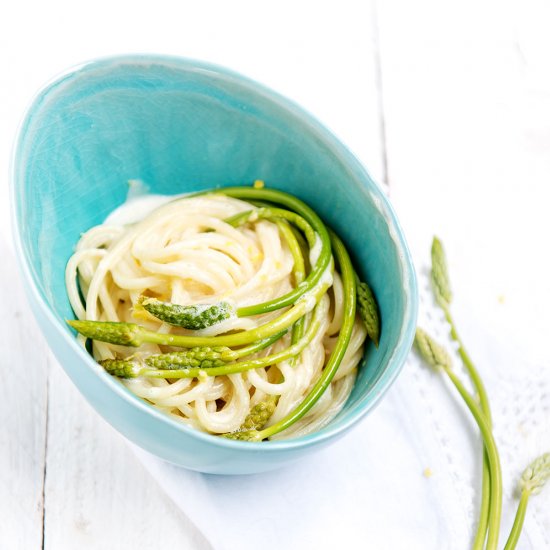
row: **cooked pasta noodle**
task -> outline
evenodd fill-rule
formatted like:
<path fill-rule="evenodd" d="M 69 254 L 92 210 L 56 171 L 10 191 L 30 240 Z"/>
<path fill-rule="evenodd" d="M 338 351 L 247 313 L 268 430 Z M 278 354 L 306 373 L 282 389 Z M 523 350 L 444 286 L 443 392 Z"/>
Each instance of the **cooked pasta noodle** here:
<path fill-rule="evenodd" d="M 279 316 L 282 310 L 244 317 L 232 315 L 218 323 L 198 330 L 190 330 L 166 323 L 145 312 L 139 305 L 144 296 L 182 305 L 196 305 L 226 302 L 236 309 L 268 301 L 286 294 L 295 288 L 293 256 L 276 220 L 260 219 L 235 227 L 223 220 L 255 208 L 248 202 L 222 195 L 209 194 L 172 200 L 150 212 L 143 197 L 138 210 L 136 202 L 130 201 L 104 223 L 84 233 L 66 267 L 66 284 L 71 305 L 77 318 L 81 320 L 135 323 L 158 333 L 200 336 L 213 336 L 257 328 Z M 275 409 L 268 421 L 268 426 L 280 420 L 297 406 L 319 378 L 340 331 L 343 315 L 343 292 L 341 279 L 332 262 L 321 280 L 332 286 L 318 301 L 315 310 L 306 315 L 306 326 L 310 326 L 314 316 L 319 325 L 312 338 L 298 356 L 271 365 L 227 375 L 180 378 L 139 376 L 120 380 L 134 393 L 173 418 L 197 429 L 214 434 L 222 434 L 238 430 L 253 407 L 269 396 L 277 396 Z M 352 389 L 366 336 L 365 324 L 357 316 L 345 355 L 330 385 L 321 398 L 299 421 L 273 438 L 296 437 L 318 429 L 331 420 L 343 406 Z M 146 342 L 137 349 L 93 340 L 93 357 L 98 361 L 127 358 L 143 362 L 148 356 L 175 351 L 173 347 Z M 292 334 L 288 333 L 246 359 L 262 358 L 284 350 L 291 345 Z M 314 266 L 320 253 L 320 246 L 317 242 L 309 251 L 309 265 Z M 132 210 L 140 220 L 121 225 L 116 219 L 132 219 Z M 158 198 L 151 198 L 151 205 L 158 206 Z"/>

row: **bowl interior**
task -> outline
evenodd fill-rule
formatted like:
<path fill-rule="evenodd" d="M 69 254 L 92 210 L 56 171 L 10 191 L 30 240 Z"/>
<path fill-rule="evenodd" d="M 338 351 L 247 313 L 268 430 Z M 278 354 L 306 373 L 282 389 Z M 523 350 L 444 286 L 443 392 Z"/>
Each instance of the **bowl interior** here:
<path fill-rule="evenodd" d="M 341 236 L 351 252 L 357 271 L 372 285 L 381 309 L 382 333 L 378 350 L 370 344 L 351 397 L 332 426 L 345 421 L 368 403 L 373 404 L 397 373 L 411 344 L 416 310 L 414 275 L 404 241 L 387 201 L 358 162 L 329 132 L 294 104 L 244 78 L 213 66 L 175 59 L 156 59 L 136 57 L 90 63 L 56 81 L 39 95 L 22 127 L 14 166 L 16 226 L 26 266 L 41 300 L 50 308 L 67 338 L 74 338 L 62 320 L 73 317 L 65 291 L 64 268 L 81 233 L 100 222 L 126 199 L 129 179 L 143 180 L 152 193 L 175 194 L 219 186 L 250 184 L 254 179 L 263 179 L 270 186 L 295 194 L 313 207 Z"/>

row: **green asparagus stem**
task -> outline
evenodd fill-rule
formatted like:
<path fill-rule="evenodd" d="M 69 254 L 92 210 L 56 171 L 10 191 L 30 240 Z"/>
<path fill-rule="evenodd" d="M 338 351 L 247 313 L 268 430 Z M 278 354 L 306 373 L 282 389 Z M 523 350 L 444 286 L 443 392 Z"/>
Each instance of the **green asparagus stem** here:
<path fill-rule="evenodd" d="M 470 395 L 465 387 L 453 371 L 450 357 L 443 347 L 436 342 L 422 329 L 417 328 L 415 342 L 422 358 L 433 367 L 440 368 L 448 377 L 462 397 L 472 414 L 480 430 L 487 454 L 488 466 L 491 481 L 489 498 L 491 504 L 489 508 L 487 544 L 487 550 L 497 550 L 502 502 L 502 478 L 499 455 L 491 430 L 491 427 L 480 407 Z"/>
<path fill-rule="evenodd" d="M 132 323 L 108 322 L 85 321 L 75 320 L 67 320 L 66 322 L 74 329 L 86 337 L 91 339 L 118 345 L 134 347 L 138 347 L 147 341 L 153 341 L 146 339 L 148 335 L 148 331 L 139 325 Z M 151 338 L 157 333 L 150 333 Z"/>
<path fill-rule="evenodd" d="M 305 278 L 305 267 L 303 254 L 295 234 L 286 220 L 281 220 L 277 219 L 275 221 L 291 253 L 294 262 L 293 269 L 294 282 L 296 286 L 299 286 Z"/>
<path fill-rule="evenodd" d="M 270 207 L 261 207 L 255 210 L 245 211 L 223 220 L 234 227 L 238 227 L 247 223 L 254 222 L 260 219 L 276 220 L 283 219 L 291 223 L 303 232 L 308 242 L 309 247 L 312 248 L 316 242 L 316 234 L 311 225 L 305 219 L 294 212 L 276 207 L 268 206 Z"/>
<path fill-rule="evenodd" d="M 497 550 L 500 527 L 502 504 L 502 476 L 498 451 L 492 434 L 491 427 L 476 401 L 470 395 L 457 376 L 451 371 L 447 371 L 447 374 L 463 398 L 475 419 L 480 429 L 484 441 L 488 464 L 488 471 L 490 479 L 488 516 L 487 537 L 486 550 Z"/>
<path fill-rule="evenodd" d="M 521 493 L 517 511 L 514 520 L 513 525 L 505 546 L 503 550 L 514 550 L 517 546 L 523 525 L 527 509 L 528 502 L 531 492 L 527 490 L 523 489 Z"/>
<path fill-rule="evenodd" d="M 146 358 L 145 362 L 147 366 L 156 369 L 169 369 L 194 368 L 205 369 L 222 366 L 231 361 L 235 360 L 237 355 L 231 348 L 221 346 L 219 347 L 197 347 L 184 351 L 164 354 L 152 355 Z"/>
<path fill-rule="evenodd" d="M 519 483 L 521 492 L 520 500 L 512 528 L 506 544 L 504 550 L 514 550 L 519 540 L 524 521 L 528 503 L 530 496 L 538 494 L 542 489 L 544 485 L 550 477 L 550 453 L 546 453 L 533 461 L 526 469 L 523 473 Z"/>
<path fill-rule="evenodd" d="M 319 257 L 315 265 L 303 284 L 281 297 L 262 303 L 237 309 L 237 313 L 239 317 L 255 315 L 272 311 L 291 305 L 300 297 L 316 286 L 331 262 L 331 243 L 327 228 L 314 211 L 304 203 L 295 197 L 283 192 L 271 189 L 261 189 L 249 187 L 227 187 L 215 192 L 236 198 L 266 201 L 284 206 L 291 212 L 277 208 L 277 217 L 288 219 L 292 218 L 292 223 L 300 224 L 304 227 L 308 224 L 319 238 L 321 246 Z"/>
<path fill-rule="evenodd" d="M 459 344 L 459 353 L 478 394 L 480 405 L 491 424 L 491 414 L 487 392 L 479 374 L 467 352 L 463 343 L 457 331 L 456 326 L 450 312 L 450 307 L 452 296 L 450 281 L 448 273 L 446 255 L 441 241 L 436 237 L 434 237 L 431 250 L 432 263 L 431 278 L 435 296 L 437 301 L 444 313 L 445 317 L 451 328 L 451 337 Z"/>
<path fill-rule="evenodd" d="M 258 441 L 272 436 L 286 429 L 300 419 L 312 408 L 329 386 L 341 363 L 350 340 L 355 320 L 356 306 L 356 289 L 354 271 L 347 251 L 341 240 L 332 231 L 330 235 L 334 252 L 340 266 L 344 292 L 343 302 L 344 316 L 336 344 L 319 379 L 301 403 L 288 415 L 273 425 L 260 431 L 252 430 L 245 432 L 241 432 L 248 441 Z"/>
<path fill-rule="evenodd" d="M 285 240 L 289 248 L 294 261 L 293 272 L 294 280 L 296 286 L 300 285 L 303 281 L 305 277 L 305 267 L 303 254 L 295 234 L 287 221 L 277 219 L 275 221 Z M 291 344 L 298 342 L 303 335 L 305 328 L 305 317 L 301 317 L 292 327 Z M 292 361 L 293 363 L 297 360 L 293 357 Z"/>
<path fill-rule="evenodd" d="M 146 358 L 145 362 L 150 368 L 171 370 L 191 367 L 200 369 L 218 367 L 230 362 L 257 352 L 268 347 L 284 335 L 287 331 L 283 331 L 268 338 L 255 342 L 248 346 L 236 350 L 223 346 L 214 348 L 208 347 L 198 347 L 180 352 L 176 352 L 152 355 Z"/>
<path fill-rule="evenodd" d="M 485 447 L 484 447 L 483 452 L 482 475 L 482 489 L 479 517 L 478 525 L 477 527 L 472 550 L 482 550 L 486 541 L 489 517 L 491 488 L 491 475 L 489 465 L 489 461 Z"/>
<path fill-rule="evenodd" d="M 157 333 L 146 329 L 137 324 L 96 321 L 89 321 L 67 320 L 68 324 L 84 336 L 96 340 L 122 345 L 138 347 L 144 343 L 153 343 L 176 347 L 189 348 L 204 346 L 226 346 L 235 347 L 251 343 L 257 340 L 269 337 L 288 328 L 310 310 L 312 303 L 317 303 L 321 296 L 326 293 L 330 285 L 329 281 L 320 281 L 318 285 L 309 292 L 305 294 L 288 310 L 277 318 L 254 329 L 231 334 L 207 337 L 189 336 Z M 332 270 L 330 263 L 327 269 Z"/>
<path fill-rule="evenodd" d="M 138 376 L 143 376 L 155 378 L 199 378 L 205 376 L 215 376 L 239 373 L 258 368 L 270 366 L 290 359 L 300 354 L 303 350 L 311 341 L 321 325 L 321 320 L 319 317 L 319 307 L 315 307 L 311 322 L 305 334 L 300 341 L 279 352 L 264 357 L 233 363 L 226 364 L 218 367 L 213 367 L 206 369 L 197 368 L 169 369 L 149 369 L 145 368 L 138 371 Z"/>
<path fill-rule="evenodd" d="M 488 424 L 492 425 L 491 413 L 486 389 L 478 372 L 465 348 L 463 343 L 457 331 L 456 326 L 450 312 L 450 306 L 452 299 L 452 293 L 445 251 L 442 242 L 435 236 L 432 243 L 431 254 L 432 265 L 431 274 L 432 285 L 436 301 L 441 308 L 451 328 L 451 336 L 459 345 L 459 354 L 477 393 L 481 409 L 487 420 Z M 491 481 L 489 473 L 488 458 L 484 448 L 482 479 L 482 494 L 480 510 L 480 518 L 473 545 L 473 550 L 482 550 L 486 539 L 490 502 L 489 498 Z"/>
<path fill-rule="evenodd" d="M 224 346 L 214 347 L 196 347 L 179 352 L 151 355 L 145 359 L 146 366 L 157 369 L 182 369 L 187 368 L 204 369 L 222 366 L 227 363 L 252 354 L 264 349 L 282 337 L 287 332 L 286 330 L 272 336 L 236 350 Z M 139 377 L 140 365 L 130 359 L 108 359 L 99 362 L 108 373 L 123 378 Z"/>
<path fill-rule="evenodd" d="M 246 432 L 247 434 L 244 439 L 246 440 L 251 430 L 257 431 L 263 428 L 275 410 L 279 397 L 276 395 L 271 395 L 264 401 L 254 406 L 239 429 L 235 432 L 223 435 L 223 437 L 237 440 L 241 439 L 240 432 Z M 305 277 L 305 267 L 303 254 L 295 232 L 286 219 L 274 219 L 288 246 L 294 261 L 293 271 L 295 286 L 301 284 Z M 305 328 L 305 316 L 297 321 L 292 327 L 291 344 L 294 345 L 302 338 Z M 290 361 L 293 365 L 298 356 L 294 356 Z"/>
<path fill-rule="evenodd" d="M 378 306 L 371 290 L 367 283 L 360 281 L 356 274 L 357 294 L 357 301 L 358 309 L 366 327 L 368 336 L 369 336 L 377 348 L 379 344 L 380 330 L 380 321 L 379 317 Z"/>
<path fill-rule="evenodd" d="M 160 301 L 154 298 L 149 298 L 143 297 L 139 302 L 142 307 L 149 313 L 160 320 L 169 324 L 193 330 L 198 330 L 206 328 L 229 318 L 234 314 L 234 308 L 227 302 L 221 302 L 214 304 L 199 304 L 184 306 Z"/>

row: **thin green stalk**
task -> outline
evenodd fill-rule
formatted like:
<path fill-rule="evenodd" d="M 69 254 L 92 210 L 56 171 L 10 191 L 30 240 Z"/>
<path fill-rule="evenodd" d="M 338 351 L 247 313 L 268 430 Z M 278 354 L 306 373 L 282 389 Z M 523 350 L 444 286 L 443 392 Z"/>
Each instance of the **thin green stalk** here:
<path fill-rule="evenodd" d="M 315 286 L 319 281 L 331 262 L 331 243 L 327 228 L 315 212 L 307 205 L 295 197 L 286 193 L 271 189 L 261 189 L 250 187 L 227 187 L 214 192 L 236 198 L 266 201 L 284 206 L 291 211 L 283 216 L 290 216 L 295 220 L 302 218 L 310 226 L 320 239 L 321 249 L 316 264 L 313 268 L 303 284 L 281 297 L 262 303 L 238 309 L 237 314 L 241 316 L 255 315 L 272 311 L 291 305 L 301 296 Z"/>
<path fill-rule="evenodd" d="M 307 277 L 294 288 L 283 296 L 258 304 L 238 308 L 236 314 L 240 317 L 252 316 L 277 310 L 292 304 L 306 292 L 318 283 L 331 259 L 326 257 L 330 255 L 330 241 L 325 241 L 321 239 L 321 253 L 315 265 Z M 287 220 L 303 232 L 310 248 L 316 246 L 317 234 L 309 223 L 300 216 L 294 213 L 284 209 L 273 207 L 271 208 L 261 208 L 257 210 L 239 214 L 224 221 L 233 225 L 237 226 L 256 219 Z M 298 242 L 292 252 L 297 253 Z"/>
<path fill-rule="evenodd" d="M 503 550 L 514 550 L 519 540 L 523 525 L 526 513 L 528 503 L 531 493 L 531 491 L 524 489 L 521 493 L 521 495 L 517 511 L 514 520 L 512 528 L 505 546 Z"/>
<path fill-rule="evenodd" d="M 266 348 L 282 337 L 288 331 L 283 331 L 272 336 L 236 350 L 225 347 L 199 347 L 188 349 L 184 351 L 161 354 L 156 354 L 148 356 L 145 361 L 149 367 L 157 369 L 167 369 L 172 370 L 176 369 L 196 367 L 201 369 L 221 366 L 225 364 L 258 352 Z"/>
<path fill-rule="evenodd" d="M 293 270 L 294 281 L 296 286 L 300 285 L 303 281 L 305 277 L 305 267 L 303 254 L 295 234 L 292 230 L 292 228 L 286 220 L 277 219 L 275 221 L 288 246 L 294 261 Z M 305 328 L 305 317 L 301 317 L 292 327 L 291 340 L 291 344 L 298 342 L 303 335 Z M 292 359 L 293 364 L 296 357 Z"/>
<path fill-rule="evenodd" d="M 285 330 L 274 335 L 264 339 L 256 341 L 249 345 L 232 351 L 234 352 L 233 360 L 248 356 L 258 352 L 273 344 L 288 332 Z"/>
<path fill-rule="evenodd" d="M 426 363 L 435 368 L 443 370 L 448 376 L 457 389 L 472 413 L 480 429 L 487 458 L 487 466 L 490 474 L 486 479 L 490 479 L 489 494 L 489 508 L 487 525 L 488 529 L 487 550 L 495 550 L 498 543 L 502 501 L 502 477 L 498 452 L 491 430 L 491 427 L 483 412 L 472 396 L 468 392 L 458 377 L 452 370 L 452 361 L 446 350 L 425 332 L 421 328 L 417 328 L 415 340 L 419 353 Z M 483 530 L 483 542 L 486 530 Z"/>
<path fill-rule="evenodd" d="M 319 379 L 298 407 L 278 422 L 263 430 L 258 433 L 258 439 L 265 439 L 286 429 L 303 417 L 315 404 L 326 390 L 330 384 L 339 367 L 344 356 L 350 340 L 355 320 L 356 304 L 356 286 L 353 268 L 347 251 L 341 240 L 331 231 L 332 246 L 336 257 L 339 263 L 343 286 L 343 305 L 344 315 L 337 342 Z"/>
<path fill-rule="evenodd" d="M 490 425 L 492 424 L 492 417 L 487 392 L 482 380 L 465 347 L 463 342 L 458 333 L 455 323 L 448 306 L 440 306 L 446 319 L 450 326 L 451 331 L 450 332 L 452 338 L 458 345 L 458 352 L 471 379 L 476 391 L 480 406 L 486 417 Z"/>
<path fill-rule="evenodd" d="M 459 354 L 477 393 L 481 409 L 490 427 L 492 426 L 492 420 L 488 397 L 484 384 L 467 351 L 457 331 L 456 326 L 450 312 L 450 305 L 453 297 L 448 270 L 446 254 L 442 242 L 434 236 L 431 251 L 431 280 L 436 301 L 441 308 L 451 329 L 451 336 L 459 345 Z M 491 504 L 490 498 L 491 486 L 490 470 L 488 464 L 487 450 L 483 450 L 482 481 L 482 490 L 479 521 L 473 544 L 473 550 L 482 550 L 485 542 Z"/>
<path fill-rule="evenodd" d="M 487 536 L 487 531 L 489 515 L 490 503 L 491 477 L 486 448 L 484 446 L 483 450 L 482 473 L 482 487 L 480 507 L 479 520 L 472 548 L 472 550 L 483 550 Z"/>
<path fill-rule="evenodd" d="M 484 384 L 463 343 L 459 335 L 453 318 L 447 305 L 440 304 L 442 310 L 446 319 L 450 326 L 450 333 L 453 340 L 458 343 L 458 351 L 463 363 L 475 389 L 480 407 L 487 420 L 489 427 L 492 427 L 492 416 L 487 393 Z M 482 550 L 486 539 L 491 501 L 490 497 L 492 481 L 490 475 L 490 470 L 488 464 L 488 458 L 486 449 L 484 449 L 483 455 L 482 478 L 482 489 L 480 509 L 480 517 L 474 540 L 472 550 Z"/>
<path fill-rule="evenodd" d="M 139 325 L 132 323 L 125 323 L 94 321 L 66 320 L 68 324 L 84 336 L 91 339 L 126 346 L 138 347 L 144 343 L 151 343 L 176 347 L 189 348 L 204 346 L 224 346 L 235 347 L 249 344 L 257 340 L 269 337 L 288 328 L 309 311 L 312 302 L 317 303 L 323 294 L 327 292 L 330 284 L 323 281 L 303 296 L 288 310 L 277 318 L 254 329 L 237 333 L 206 337 L 191 336 L 159 333 L 150 331 Z"/>
<path fill-rule="evenodd" d="M 488 460 L 488 466 L 490 474 L 490 502 L 487 533 L 487 550 L 496 550 L 498 545 L 502 503 L 502 476 L 498 452 L 491 429 L 490 425 L 480 407 L 474 400 L 455 373 L 448 368 L 443 369 L 460 394 L 467 405 L 478 425 L 484 442 Z"/>
<path fill-rule="evenodd" d="M 283 219 L 291 223 L 302 231 L 306 238 L 310 248 L 314 246 L 316 241 L 316 234 L 311 225 L 302 217 L 293 212 L 288 210 L 269 206 L 271 207 L 261 207 L 257 209 L 238 213 L 223 220 L 234 227 L 238 227 L 247 223 L 256 221 L 260 219 L 265 219 L 272 220 Z"/>
<path fill-rule="evenodd" d="M 275 221 L 288 247 L 293 259 L 294 264 L 293 267 L 293 273 L 295 285 L 297 286 L 302 283 L 305 277 L 305 267 L 303 254 L 295 234 L 287 221 L 277 219 Z"/>
<path fill-rule="evenodd" d="M 528 501 L 531 495 L 535 495 L 539 493 L 550 478 L 550 453 L 545 453 L 531 462 L 522 474 L 519 482 L 519 486 L 521 490 L 521 495 L 513 525 L 504 550 L 514 550 L 519 539 L 523 524 L 527 508 Z"/>
<path fill-rule="evenodd" d="M 450 305 L 452 300 L 452 296 L 445 252 L 441 241 L 435 236 L 432 243 L 431 257 L 432 263 L 431 275 L 432 285 L 437 303 L 441 308 L 448 323 L 451 329 L 451 337 L 459 344 L 459 353 L 475 388 L 478 395 L 481 408 L 490 424 L 492 423 L 491 414 L 488 397 L 484 384 L 465 347 L 459 335 L 453 318 L 450 312 Z"/>
<path fill-rule="evenodd" d="M 319 307 L 317 306 L 314 311 L 311 322 L 305 334 L 298 342 L 279 352 L 261 358 L 253 359 L 241 362 L 232 363 L 217 367 L 213 367 L 206 369 L 197 368 L 171 369 L 152 369 L 144 368 L 137 371 L 134 376 L 142 376 L 154 378 L 198 378 L 206 376 L 217 376 L 233 374 L 276 364 L 290 359 L 300 354 L 303 350 L 311 341 L 321 326 L 321 321 L 319 317 Z"/>
<path fill-rule="evenodd" d="M 306 267 L 306 272 L 312 268 L 309 262 L 309 249 L 306 241 L 303 235 L 298 229 L 291 225 L 290 227 L 298 243 L 304 259 L 305 269 Z"/>

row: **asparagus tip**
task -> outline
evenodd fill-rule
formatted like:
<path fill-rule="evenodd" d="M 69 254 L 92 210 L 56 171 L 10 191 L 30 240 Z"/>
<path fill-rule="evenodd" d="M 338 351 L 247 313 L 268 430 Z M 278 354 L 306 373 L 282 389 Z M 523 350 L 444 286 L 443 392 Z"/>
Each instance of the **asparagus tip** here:
<path fill-rule="evenodd" d="M 550 478 L 550 451 L 538 457 L 526 468 L 521 477 L 520 482 L 520 488 L 528 491 L 532 494 L 538 494 L 542 489 L 545 484 Z"/>
<path fill-rule="evenodd" d="M 137 374 L 134 363 L 127 360 L 111 359 L 103 360 L 98 363 L 110 374 L 122 378 L 133 378 L 137 376 Z"/>
<path fill-rule="evenodd" d="M 128 346 L 137 347 L 141 345 L 140 333 L 143 329 L 139 325 L 131 323 L 94 321 L 80 320 L 67 320 L 67 323 L 78 332 L 84 336 L 91 339 L 114 344 Z"/>
<path fill-rule="evenodd" d="M 436 236 L 433 237 L 431 252 L 431 260 L 432 264 L 431 269 L 431 278 L 437 303 L 444 307 L 448 307 L 452 300 L 452 293 L 448 271 L 447 260 L 444 248 L 440 239 Z"/>
<path fill-rule="evenodd" d="M 426 361 L 426 363 L 435 368 L 452 369 L 452 362 L 451 358 L 443 346 L 438 343 L 420 327 L 417 327 L 416 331 L 415 340 L 416 345 L 421 357 Z"/>
<path fill-rule="evenodd" d="M 378 308 L 375 297 L 367 283 L 358 280 L 357 289 L 357 294 L 358 310 L 367 330 L 367 333 L 369 337 L 373 342 L 376 348 L 378 349 L 380 333 L 380 320 Z"/>
<path fill-rule="evenodd" d="M 221 437 L 228 439 L 242 441 L 248 441 L 252 442 L 257 441 L 261 441 L 262 438 L 258 430 L 253 429 L 251 430 L 246 430 L 231 432 L 232 433 L 221 434 Z"/>

